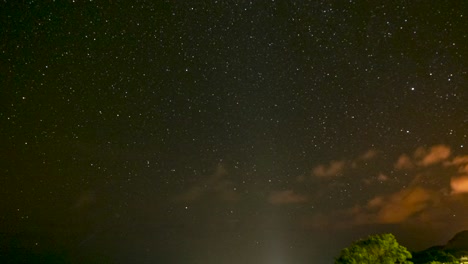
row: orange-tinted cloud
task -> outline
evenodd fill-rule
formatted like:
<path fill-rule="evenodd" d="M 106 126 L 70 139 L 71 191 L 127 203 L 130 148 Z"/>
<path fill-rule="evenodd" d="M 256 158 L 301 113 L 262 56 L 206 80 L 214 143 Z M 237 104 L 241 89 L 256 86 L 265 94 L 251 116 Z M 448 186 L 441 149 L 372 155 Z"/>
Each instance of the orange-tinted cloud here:
<path fill-rule="evenodd" d="M 390 178 L 386 175 L 382 173 L 380 173 L 376 175 L 378 176 L 372 176 L 374 177 L 364 179 L 363 182 L 367 185 L 369 185 L 376 182 L 382 183 L 388 181 L 389 179 Z"/>
<path fill-rule="evenodd" d="M 411 159 L 408 155 L 404 154 L 402 154 L 398 159 L 394 166 L 394 168 L 400 170 L 407 169 L 411 169 L 415 166 L 414 165 Z"/>
<path fill-rule="evenodd" d="M 458 168 L 456 175 L 455 176 L 451 178 L 450 185 L 452 190 L 452 194 L 455 194 L 464 193 L 468 192 L 468 155 L 464 155 L 466 156 L 458 156 L 453 158 L 452 160 L 444 162 L 444 166 L 448 167 L 449 166 L 455 167 Z"/>
<path fill-rule="evenodd" d="M 378 208 L 381 207 L 384 202 L 384 197 L 380 196 L 377 196 L 372 199 L 367 203 L 367 207 L 370 209 Z"/>
<path fill-rule="evenodd" d="M 336 176 L 342 173 L 345 167 L 346 163 L 345 161 L 331 161 L 329 165 L 320 165 L 315 167 L 312 172 L 313 175 L 319 177 L 325 177 Z"/>
<path fill-rule="evenodd" d="M 468 193 L 468 175 L 465 176 L 453 177 L 451 180 L 450 184 L 452 189 L 452 193 L 455 194 L 464 193 Z"/>
<path fill-rule="evenodd" d="M 375 175 L 362 181 L 367 184 L 374 184 L 378 182 L 391 181 L 391 183 L 398 183 L 407 186 L 390 193 L 379 193 L 365 203 L 339 210 L 332 211 L 318 215 L 313 213 L 305 217 L 302 223 L 305 227 L 321 228 L 325 227 L 338 228 L 348 228 L 359 225 L 380 224 L 403 224 L 442 223 L 448 217 L 455 217 L 454 213 L 440 209 L 456 203 L 460 206 L 468 203 L 467 196 L 462 194 L 468 194 L 468 155 L 452 156 L 451 148 L 445 145 L 435 145 L 427 147 L 419 147 L 412 155 L 401 154 L 394 164 L 394 170 L 410 170 L 408 171 L 372 172 L 364 171 L 364 173 L 371 173 Z M 314 175 L 323 177 L 343 173 L 348 169 L 352 169 L 354 164 L 358 165 L 363 156 L 371 157 L 373 155 L 362 155 L 356 158 L 340 163 L 334 162 L 314 168 Z M 373 170 L 374 166 L 369 166 L 365 168 Z M 389 184 L 389 188 L 395 185 Z"/>
<path fill-rule="evenodd" d="M 417 148 L 413 155 L 413 158 L 412 158 L 405 154 L 402 154 L 394 165 L 394 168 L 398 170 L 411 169 L 417 166 L 421 167 L 425 167 L 442 162 L 446 161 L 450 157 L 451 153 L 450 147 L 443 145 L 434 145 L 428 149 L 424 147 Z"/>
<path fill-rule="evenodd" d="M 404 189 L 395 193 L 385 196 L 377 196 L 370 200 L 368 202 L 365 206 L 356 206 L 348 210 L 348 214 L 354 220 L 348 225 L 377 224 L 391 224 L 402 223 L 417 215 L 431 205 L 434 201 L 436 199 L 431 191 L 420 187 L 411 187 L 413 188 Z"/>
<path fill-rule="evenodd" d="M 278 205 L 290 204 L 303 203 L 308 201 L 308 197 L 305 195 L 295 193 L 293 190 L 286 190 L 282 191 L 278 191 L 272 192 L 268 198 L 268 200 L 271 204 Z"/>
<path fill-rule="evenodd" d="M 359 155 L 358 160 L 370 160 L 377 156 L 378 153 L 377 150 L 373 149 L 370 149 L 364 153 L 360 156 Z"/>
<path fill-rule="evenodd" d="M 346 169 L 351 168 L 355 169 L 359 167 L 361 163 L 374 159 L 378 155 L 378 151 L 374 149 L 370 149 L 362 154 L 352 159 L 346 160 L 333 160 L 326 164 L 321 164 L 317 166 L 312 169 L 312 175 L 318 177 L 327 177 L 338 176 L 344 173 Z"/>
<path fill-rule="evenodd" d="M 415 153 L 414 156 L 419 160 L 418 164 L 422 166 L 427 166 L 441 162 L 447 159 L 451 154 L 451 150 L 448 146 L 444 145 L 435 145 L 428 150 L 424 148 L 418 148 Z"/>
<path fill-rule="evenodd" d="M 458 156 L 454 158 L 454 159 L 450 161 L 447 161 L 443 164 L 446 166 L 458 166 L 458 172 L 461 174 L 468 174 L 468 155 L 464 156 Z"/>
<path fill-rule="evenodd" d="M 431 201 L 431 195 L 429 191 L 420 187 L 416 187 L 411 189 L 406 189 L 396 193 L 388 197 L 381 205 L 377 213 L 377 217 L 376 219 L 378 223 L 399 223 L 403 222 L 412 216 L 419 212 L 428 207 Z"/>
<path fill-rule="evenodd" d="M 466 164 L 464 165 L 459 168 L 459 172 L 461 173 L 465 173 L 468 174 L 468 164 Z"/>
<path fill-rule="evenodd" d="M 388 176 L 382 173 L 381 173 L 377 176 L 377 180 L 382 181 L 380 182 L 387 181 L 389 179 Z"/>
<path fill-rule="evenodd" d="M 449 166 L 451 165 L 454 166 L 459 165 L 463 165 L 468 164 L 468 155 L 464 156 L 459 156 L 455 157 L 452 161 L 449 161 L 445 163 L 443 164 Z"/>

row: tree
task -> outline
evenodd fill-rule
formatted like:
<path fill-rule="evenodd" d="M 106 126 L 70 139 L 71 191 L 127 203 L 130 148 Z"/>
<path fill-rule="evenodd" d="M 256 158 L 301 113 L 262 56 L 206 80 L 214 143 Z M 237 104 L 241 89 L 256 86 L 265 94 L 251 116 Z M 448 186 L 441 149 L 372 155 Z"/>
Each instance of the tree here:
<path fill-rule="evenodd" d="M 450 264 L 455 263 L 459 263 L 458 259 L 456 257 L 449 253 L 444 251 L 443 248 L 444 247 L 437 246 L 433 247 L 432 247 L 420 252 L 412 253 L 413 257 L 412 259 L 413 263 L 418 264 L 424 264 L 431 263 L 429 264 L 443 263 Z"/>
<path fill-rule="evenodd" d="M 383 234 L 379 235 L 372 235 L 365 239 L 356 241 L 347 248 L 342 250 L 339 257 L 335 259 L 335 264 L 392 264 L 396 263 L 405 264 L 413 264 L 408 260 L 412 257 L 410 252 L 404 247 L 398 244 L 395 238 L 392 234 Z"/>

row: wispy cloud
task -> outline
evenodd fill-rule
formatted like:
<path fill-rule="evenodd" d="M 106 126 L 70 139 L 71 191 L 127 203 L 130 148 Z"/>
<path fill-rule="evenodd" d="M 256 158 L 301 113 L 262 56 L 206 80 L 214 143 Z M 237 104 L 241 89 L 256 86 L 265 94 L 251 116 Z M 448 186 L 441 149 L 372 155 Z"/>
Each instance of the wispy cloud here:
<path fill-rule="evenodd" d="M 319 165 L 314 168 L 313 167 L 312 173 L 314 176 L 321 177 L 328 177 L 340 175 L 343 171 L 345 167 L 346 163 L 344 160 L 340 160 L 342 161 L 331 161 L 329 164 L 325 165 Z"/>
<path fill-rule="evenodd" d="M 402 154 L 398 159 L 394 166 L 394 168 L 398 170 L 411 169 L 415 166 L 413 163 L 413 162 L 410 157 L 406 154 Z"/>
<path fill-rule="evenodd" d="M 407 169 L 406 170 L 412 169 L 418 167 L 425 167 L 440 163 L 445 161 L 449 158 L 451 154 L 451 148 L 445 145 L 436 145 L 429 148 L 424 147 L 420 147 L 416 149 L 412 157 L 411 157 L 406 154 L 402 154 L 398 159 L 394 165 L 394 169 L 401 170 Z"/>
<path fill-rule="evenodd" d="M 372 184 L 376 182 L 382 183 L 388 181 L 390 179 L 387 175 L 382 173 L 378 173 L 377 175 L 369 178 L 364 179 L 363 182 L 368 185 Z"/>
<path fill-rule="evenodd" d="M 449 166 L 465 165 L 468 164 L 468 155 L 464 155 L 466 156 L 458 156 L 454 158 L 453 159 L 453 160 L 445 162 L 444 165 Z"/>
<path fill-rule="evenodd" d="M 369 161 L 373 159 L 378 155 L 378 151 L 374 149 L 370 149 L 362 154 L 354 158 L 347 160 L 341 159 L 343 160 L 333 160 L 328 163 L 316 165 L 312 170 L 312 175 L 316 177 L 321 177 L 325 178 L 328 177 L 339 176 L 345 173 L 347 169 L 353 169 L 357 168 L 364 162 Z"/>
<path fill-rule="evenodd" d="M 375 214 L 375 223 L 400 223 L 405 221 L 412 216 L 420 212 L 429 206 L 432 200 L 431 192 L 421 187 L 415 187 L 413 188 L 405 189 L 385 197 L 379 198 L 382 200 L 379 204 L 372 203 L 372 199 L 368 204 L 366 209 L 374 212 L 369 214 Z"/>
<path fill-rule="evenodd" d="M 456 173 L 457 174 L 452 177 L 450 181 L 450 185 L 452 190 L 452 194 L 468 193 L 468 155 L 464 155 L 466 156 L 457 156 L 452 159 L 445 162 L 444 161 L 444 166 L 449 167 L 454 167 L 457 169 Z"/>
<path fill-rule="evenodd" d="M 376 157 L 378 153 L 378 151 L 374 149 L 370 149 L 364 153 L 357 158 L 357 160 L 363 160 L 365 161 L 370 160 Z"/>
<path fill-rule="evenodd" d="M 442 162 L 443 161 L 447 159 L 451 154 L 451 148 L 445 145 L 436 145 L 428 149 L 422 147 L 417 149 L 414 154 L 415 158 L 419 160 L 418 164 L 422 166 L 427 166 Z"/>
<path fill-rule="evenodd" d="M 380 224 L 404 224 L 441 223 L 445 217 L 453 217 L 454 213 L 446 210 L 440 210 L 450 205 L 462 206 L 461 204 L 468 202 L 465 198 L 468 191 L 468 155 L 453 157 L 451 147 L 440 144 L 427 147 L 418 147 L 411 155 L 403 154 L 399 155 L 393 165 L 394 171 L 371 172 L 367 170 L 375 166 L 367 166 L 365 173 L 371 173 L 375 176 L 363 180 L 368 185 L 386 182 L 387 186 L 394 189 L 389 193 L 379 193 L 369 198 L 367 202 L 327 213 L 313 214 L 305 217 L 303 222 L 304 226 L 315 227 L 338 227 L 349 228 L 357 225 Z M 314 168 L 314 176 L 331 176 L 346 173 L 348 169 L 356 169 L 355 164 L 359 165 L 358 160 L 372 159 L 374 154 L 364 154 L 354 159 L 339 162 L 335 161 Z"/>
<path fill-rule="evenodd" d="M 303 218 L 300 224 L 306 228 L 350 228 L 362 225 L 385 224 L 401 224 L 416 219 L 438 201 L 438 195 L 432 191 L 415 185 L 415 187 L 404 189 L 388 195 L 381 195 L 373 197 L 365 205 L 357 205 L 343 210 L 333 211 L 328 214 L 323 214 L 313 215 Z"/>
<path fill-rule="evenodd" d="M 296 193 L 292 190 L 285 190 L 283 191 L 276 191 L 271 193 L 268 198 L 269 203 L 276 205 L 292 204 L 303 203 L 309 201 L 308 196 L 301 194 Z"/>
<path fill-rule="evenodd" d="M 186 191 L 176 196 L 175 200 L 178 201 L 192 202 L 200 199 L 208 195 L 214 195 L 218 198 L 225 201 L 236 201 L 240 199 L 239 195 L 236 191 L 233 182 L 229 181 L 226 177 L 228 174 L 225 168 L 222 164 L 218 164 L 218 165 L 214 173 L 209 176 L 205 179 L 193 185 Z"/>
<path fill-rule="evenodd" d="M 379 173 L 378 177 L 377 175 L 377 180 L 383 182 L 388 180 L 389 178 L 388 176 L 382 173 Z"/>

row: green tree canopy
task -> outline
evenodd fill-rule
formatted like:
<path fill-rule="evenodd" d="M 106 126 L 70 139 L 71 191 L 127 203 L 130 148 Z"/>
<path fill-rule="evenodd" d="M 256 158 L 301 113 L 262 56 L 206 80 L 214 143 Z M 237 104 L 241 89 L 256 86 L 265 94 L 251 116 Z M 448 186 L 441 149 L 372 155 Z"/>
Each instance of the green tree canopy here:
<path fill-rule="evenodd" d="M 406 264 L 410 264 L 413 262 L 408 261 L 411 257 L 411 253 L 404 247 L 398 244 L 395 237 L 391 234 L 383 234 L 379 235 L 372 235 L 365 239 L 359 240 L 355 242 L 349 247 L 342 250 L 339 257 L 335 259 L 335 264 L 392 264 L 397 263 Z"/>

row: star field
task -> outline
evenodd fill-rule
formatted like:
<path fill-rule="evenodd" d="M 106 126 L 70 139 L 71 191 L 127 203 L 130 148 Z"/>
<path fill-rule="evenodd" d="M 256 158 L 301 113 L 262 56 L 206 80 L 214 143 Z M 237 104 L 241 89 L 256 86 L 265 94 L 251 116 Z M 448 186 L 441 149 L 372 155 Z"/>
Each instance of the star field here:
<path fill-rule="evenodd" d="M 459 2 L 414 2 L 400 1 L 373 3 L 354 1 L 110 1 L 67 1 L 4 1 L 0 6 L 1 39 L 0 52 L 0 132 L 1 176 L 0 257 L 13 263 L 38 260 L 61 263 L 329 263 L 352 240 L 379 232 L 393 232 L 402 244 L 413 250 L 442 243 L 467 226 L 468 186 L 468 29 L 467 3 Z"/>

